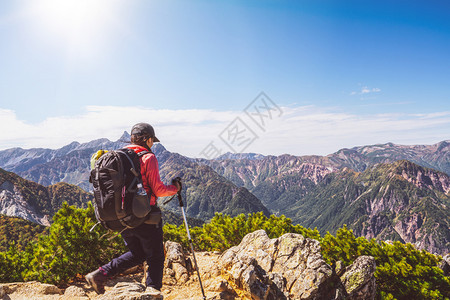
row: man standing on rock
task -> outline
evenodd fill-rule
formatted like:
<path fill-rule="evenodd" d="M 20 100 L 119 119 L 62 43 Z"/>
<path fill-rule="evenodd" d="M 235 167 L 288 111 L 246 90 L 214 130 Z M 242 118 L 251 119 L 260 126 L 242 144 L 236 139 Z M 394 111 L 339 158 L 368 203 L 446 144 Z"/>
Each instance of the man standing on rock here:
<path fill-rule="evenodd" d="M 111 261 L 98 269 L 86 275 L 86 280 L 94 289 L 99 294 L 104 293 L 104 286 L 108 278 L 146 261 L 148 265 L 147 278 L 146 283 L 147 291 L 159 291 L 162 286 L 164 259 L 162 220 L 157 224 L 148 224 L 144 223 L 136 228 L 124 230 L 121 234 L 129 251 L 119 257 L 115 258 Z M 144 151 L 150 152 L 143 155 L 140 159 L 141 172 L 143 185 L 148 195 L 151 195 L 149 200 L 152 207 L 152 211 L 157 208 L 156 201 L 158 197 L 170 196 L 175 194 L 182 188 L 178 181 L 173 181 L 171 185 L 164 185 L 160 179 L 158 163 L 155 155 L 151 152 L 151 148 L 154 142 L 159 142 L 152 126 L 146 123 L 138 123 L 132 127 L 131 134 L 131 144 L 126 147 L 138 153 Z"/>

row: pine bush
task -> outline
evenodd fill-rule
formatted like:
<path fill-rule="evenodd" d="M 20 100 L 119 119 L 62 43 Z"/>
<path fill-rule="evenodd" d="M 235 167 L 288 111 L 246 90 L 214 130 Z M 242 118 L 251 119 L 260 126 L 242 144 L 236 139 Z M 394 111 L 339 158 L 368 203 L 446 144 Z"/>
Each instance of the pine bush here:
<path fill-rule="evenodd" d="M 306 237 L 318 240 L 321 244 L 322 255 L 326 262 L 334 267 L 339 260 L 346 266 L 352 264 L 356 258 L 362 255 L 374 256 L 377 266 L 375 274 L 377 285 L 378 299 L 450 299 L 450 280 L 437 265 L 442 258 L 427 252 L 418 250 L 410 244 L 379 242 L 355 236 L 345 225 L 333 235 L 328 233 L 322 238 L 316 229 L 310 229 L 297 225 L 293 225 L 290 219 L 283 216 L 265 216 L 261 213 L 233 216 L 216 213 L 212 219 L 201 227 L 191 227 L 190 231 L 196 251 L 223 251 L 238 244 L 245 235 L 259 229 L 265 230 L 270 238 L 276 238 L 286 233 L 299 233 Z M 122 238 L 118 236 L 110 240 L 106 237 L 113 236 L 100 226 L 96 226 L 93 231 L 89 231 L 96 222 L 92 205 L 82 209 L 64 203 L 53 219 L 53 223 L 46 233 L 40 235 L 38 240 L 30 243 L 23 249 L 11 242 L 6 251 L 0 253 L 0 282 L 12 282 L 32 280 L 56 284 L 64 284 L 81 274 L 85 274 L 126 251 Z M 163 226 L 165 240 L 179 242 L 187 250 L 189 246 L 184 225 L 176 226 L 169 223 Z"/>

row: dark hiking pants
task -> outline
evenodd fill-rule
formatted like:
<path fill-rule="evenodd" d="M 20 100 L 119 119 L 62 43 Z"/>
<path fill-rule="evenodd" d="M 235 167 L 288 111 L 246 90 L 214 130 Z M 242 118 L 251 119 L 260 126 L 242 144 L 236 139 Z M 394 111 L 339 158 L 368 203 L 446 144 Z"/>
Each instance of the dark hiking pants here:
<path fill-rule="evenodd" d="M 117 274 L 137 265 L 147 261 L 148 267 L 146 286 L 150 286 L 160 290 L 162 286 L 163 271 L 164 265 L 164 255 L 163 236 L 162 223 L 162 222 L 158 225 L 143 224 L 137 228 L 124 230 L 121 234 L 124 240 L 126 245 L 130 251 L 114 259 L 105 265 L 101 267 L 106 275 L 109 277 Z"/>

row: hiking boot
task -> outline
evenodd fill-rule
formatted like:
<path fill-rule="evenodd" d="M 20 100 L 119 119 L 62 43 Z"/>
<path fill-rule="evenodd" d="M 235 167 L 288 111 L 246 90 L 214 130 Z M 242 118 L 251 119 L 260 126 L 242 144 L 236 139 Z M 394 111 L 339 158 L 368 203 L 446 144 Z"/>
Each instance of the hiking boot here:
<path fill-rule="evenodd" d="M 152 299 L 156 299 L 161 300 L 164 298 L 161 292 L 157 289 L 153 287 L 149 286 L 147 286 L 145 291 L 144 294 L 147 295 L 152 296 L 151 300 Z"/>
<path fill-rule="evenodd" d="M 86 280 L 91 287 L 98 293 L 96 294 L 102 294 L 105 292 L 104 285 L 105 284 L 107 280 L 107 276 L 104 275 L 102 270 L 101 269 L 97 269 L 97 270 L 90 273 L 85 276 Z"/>

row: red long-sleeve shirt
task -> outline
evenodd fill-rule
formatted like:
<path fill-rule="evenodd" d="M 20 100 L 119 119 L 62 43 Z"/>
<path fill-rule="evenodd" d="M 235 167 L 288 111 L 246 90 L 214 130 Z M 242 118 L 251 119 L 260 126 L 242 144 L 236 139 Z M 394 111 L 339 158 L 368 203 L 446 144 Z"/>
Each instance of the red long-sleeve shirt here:
<path fill-rule="evenodd" d="M 161 181 L 159 172 L 159 168 L 158 163 L 156 157 L 153 153 L 149 153 L 144 155 L 140 158 L 141 164 L 141 172 L 143 184 L 147 194 L 151 194 L 150 203 L 151 205 L 155 205 L 158 197 L 170 196 L 177 193 L 177 187 L 173 185 L 166 185 Z M 141 146 L 132 144 L 127 146 L 127 148 L 131 149 L 137 153 L 148 150 L 146 148 Z"/>

